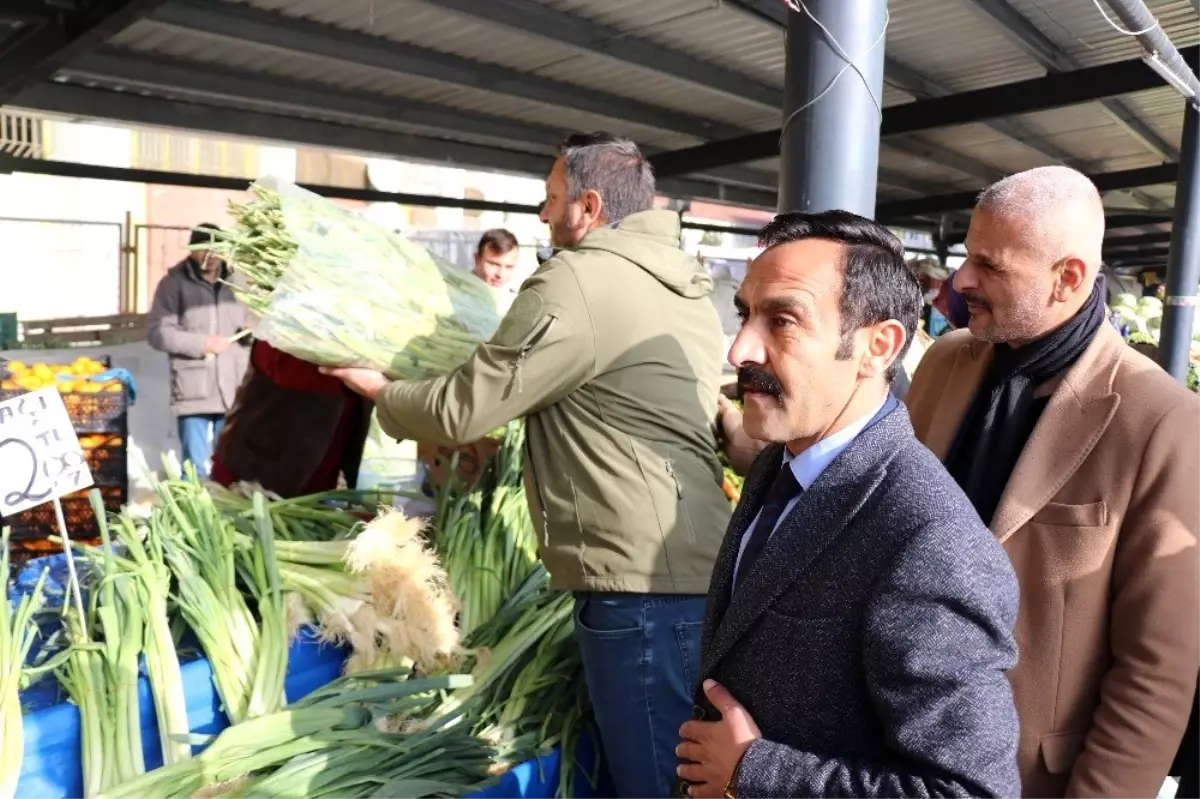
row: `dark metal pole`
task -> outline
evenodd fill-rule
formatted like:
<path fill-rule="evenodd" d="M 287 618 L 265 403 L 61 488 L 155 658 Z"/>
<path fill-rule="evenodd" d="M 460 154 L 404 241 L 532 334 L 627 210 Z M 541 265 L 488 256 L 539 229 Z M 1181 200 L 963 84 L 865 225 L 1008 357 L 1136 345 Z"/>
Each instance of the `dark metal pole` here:
<path fill-rule="evenodd" d="M 947 268 L 949 251 L 950 246 L 946 235 L 947 219 L 946 215 L 942 215 L 938 227 L 933 236 L 934 245 L 939 264 L 943 268 Z"/>
<path fill-rule="evenodd" d="M 1185 118 L 1180 151 L 1180 163 L 1175 196 L 1175 210 L 1165 291 L 1164 312 L 1160 334 L 1159 359 L 1163 367 L 1174 377 L 1186 382 L 1200 274 L 1200 112 L 1188 102 L 1184 105 Z"/>
<path fill-rule="evenodd" d="M 840 208 L 868 217 L 874 217 L 881 117 L 877 107 L 882 101 L 884 43 L 882 37 L 887 17 L 887 0 L 803 0 L 809 13 L 789 11 L 786 41 L 787 57 L 780 171 L 779 210 L 814 212 Z M 853 60 L 866 80 L 848 65 L 843 53 Z M 840 54 L 831 37 L 842 48 Z M 828 34 L 813 19 L 823 24 Z"/>

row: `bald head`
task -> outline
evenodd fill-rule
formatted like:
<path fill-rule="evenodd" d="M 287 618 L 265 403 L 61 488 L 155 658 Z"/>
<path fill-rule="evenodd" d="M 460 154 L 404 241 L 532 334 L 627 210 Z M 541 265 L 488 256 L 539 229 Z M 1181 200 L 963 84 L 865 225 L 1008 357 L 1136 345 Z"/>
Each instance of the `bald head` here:
<path fill-rule="evenodd" d="M 1066 167 L 1052 166 L 1020 172 L 991 185 L 980 195 L 965 242 L 969 257 L 954 277 L 954 288 L 964 296 L 971 311 L 971 330 L 984 339 L 1018 346 L 1037 339 L 1073 317 L 1088 300 L 1101 267 L 1101 253 L 1105 224 L 1102 200 L 1094 184 L 1084 174 Z"/>
<path fill-rule="evenodd" d="M 1087 176 L 1076 170 L 1063 166 L 1048 166 L 1017 173 L 1001 180 L 984 190 L 979 197 L 976 210 L 1007 221 L 1019 230 L 1024 244 L 1039 254 L 1050 265 L 1074 256 L 1084 262 L 1090 275 L 1094 277 L 1100 269 L 1102 244 L 1105 226 L 1104 208 L 1099 191 Z"/>

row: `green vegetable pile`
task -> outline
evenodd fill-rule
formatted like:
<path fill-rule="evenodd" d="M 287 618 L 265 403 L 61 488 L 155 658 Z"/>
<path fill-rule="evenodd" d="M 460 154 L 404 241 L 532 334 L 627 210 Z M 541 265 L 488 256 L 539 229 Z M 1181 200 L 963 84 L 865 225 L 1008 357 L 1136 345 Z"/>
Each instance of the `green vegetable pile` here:
<path fill-rule="evenodd" d="M 1113 298 L 1111 309 L 1121 322 L 1129 328 L 1128 342 L 1132 344 L 1141 344 L 1155 347 L 1159 345 L 1163 312 L 1163 302 L 1157 297 L 1137 297 L 1129 293 L 1122 293 Z M 1200 392 L 1200 314 L 1194 318 L 1193 334 L 1190 349 L 1190 362 L 1186 384 L 1189 389 Z"/>
<path fill-rule="evenodd" d="M 434 255 L 405 238 L 312 193 L 282 182 L 271 185 L 253 184 L 254 201 L 230 206 L 238 227 L 217 234 L 216 249 L 235 270 L 234 290 L 248 307 L 262 318 L 254 334 L 290 354 L 314 364 L 370 367 L 396 378 L 420 378 L 452 372 L 499 326 L 500 316 L 491 290 L 471 273 Z"/>
<path fill-rule="evenodd" d="M 520 481 L 524 428 L 520 422 L 508 425 L 499 451 L 470 490 L 453 478 L 439 491 L 434 524 L 386 508 L 365 525 L 355 516 L 372 503 L 363 495 L 343 491 L 285 500 L 211 487 L 169 463 L 168 478 L 155 484 L 159 502 L 143 517 L 128 511 L 104 517 L 101 547 L 79 546 L 89 601 L 82 616 L 71 606 L 63 611 L 69 647 L 56 661 L 57 675 L 81 713 L 85 797 L 308 797 L 461 796 L 483 787 L 513 764 L 562 746 L 561 795 L 570 795 L 573 756 L 592 723 L 580 658 L 572 633 L 571 596 L 553 590 L 540 563 Z M 193 633 L 211 667 L 223 710 L 233 725 L 193 755 L 177 654 L 184 628 Z M 351 650 L 343 678 L 305 697 L 286 697 L 284 685 L 290 638 L 304 625 Z M 11 734 L 14 663 L 28 647 L 30 610 L 23 605 L 0 633 L 0 721 L 4 722 L 5 776 L 20 774 L 20 736 Z M 144 656 L 165 766 L 147 773 L 142 756 L 137 672 Z M 98 493 L 93 504 L 103 518 Z"/>
<path fill-rule="evenodd" d="M 26 679 L 26 661 L 37 634 L 35 617 L 45 602 L 43 590 L 45 579 L 44 573 L 29 594 L 22 597 L 15 610 L 7 594 L 0 605 L 0 799 L 11 799 L 15 794 L 23 757 L 24 737 L 19 691 Z M 0 572 L 6 579 L 9 572 L 9 542 L 10 530 L 6 526 L 0 535 Z"/>

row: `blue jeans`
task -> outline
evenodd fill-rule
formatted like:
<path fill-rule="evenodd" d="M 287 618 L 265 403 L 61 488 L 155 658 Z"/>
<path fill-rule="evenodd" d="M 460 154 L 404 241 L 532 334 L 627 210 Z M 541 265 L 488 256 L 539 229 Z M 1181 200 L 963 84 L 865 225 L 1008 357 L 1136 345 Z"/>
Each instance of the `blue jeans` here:
<path fill-rule="evenodd" d="M 178 417 L 178 431 L 181 444 L 182 463 L 192 462 L 200 479 L 208 478 L 209 464 L 213 447 L 223 428 L 225 421 L 225 414 L 202 414 Z"/>
<path fill-rule="evenodd" d="M 575 632 L 581 650 L 587 684 L 601 738 L 606 763 L 620 799 L 674 797 L 677 784 L 675 749 L 679 742 L 679 727 L 693 715 L 694 696 L 700 665 L 701 637 L 706 605 L 705 596 L 596 593 L 576 593 Z"/>

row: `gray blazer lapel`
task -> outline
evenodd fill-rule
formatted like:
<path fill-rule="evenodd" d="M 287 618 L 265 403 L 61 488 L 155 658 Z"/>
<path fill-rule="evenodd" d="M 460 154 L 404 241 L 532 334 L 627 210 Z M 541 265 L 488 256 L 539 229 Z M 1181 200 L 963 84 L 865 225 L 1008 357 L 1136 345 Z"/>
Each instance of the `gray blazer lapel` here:
<path fill-rule="evenodd" d="M 861 433 L 802 496 L 768 542 L 751 573 L 744 575 L 735 595 L 729 598 L 729 576 L 723 575 L 721 594 L 711 595 L 709 606 L 714 629 L 707 625 L 703 650 L 702 677 L 711 676 L 720 661 L 778 597 L 818 560 L 823 551 L 836 540 L 884 479 L 887 463 L 903 441 L 913 435 L 906 410 L 900 406 Z M 723 551 L 722 557 L 736 558 L 737 544 L 732 544 L 732 555 Z M 712 614 L 718 603 L 724 603 L 724 612 L 719 615 Z M 749 520 L 742 520 L 743 526 L 736 538 L 739 543 Z M 729 549 L 734 536 L 727 536 L 725 549 Z M 727 568 L 732 575 L 732 559 Z"/>
<path fill-rule="evenodd" d="M 732 515 L 715 563 L 711 580 L 702 639 L 702 652 L 709 648 L 713 634 L 728 607 L 734 568 L 742 539 L 751 523 L 761 508 L 771 485 L 782 463 L 784 445 L 772 445 L 765 448 L 756 459 L 743 486 L 742 498 Z"/>

